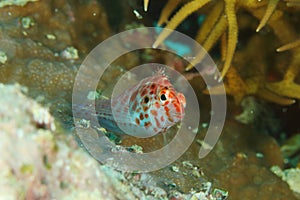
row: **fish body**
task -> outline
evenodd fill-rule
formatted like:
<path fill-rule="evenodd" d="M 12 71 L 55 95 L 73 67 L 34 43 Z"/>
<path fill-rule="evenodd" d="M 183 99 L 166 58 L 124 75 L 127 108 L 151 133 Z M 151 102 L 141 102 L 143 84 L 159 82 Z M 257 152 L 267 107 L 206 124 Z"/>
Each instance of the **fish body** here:
<path fill-rule="evenodd" d="M 181 121 L 184 116 L 184 109 L 186 105 L 185 96 L 181 93 L 177 92 L 164 73 L 163 70 L 159 70 L 157 73 L 150 77 L 145 78 L 136 84 L 122 92 L 121 94 L 109 100 L 96 100 L 95 105 L 96 114 L 100 125 L 104 128 L 115 133 L 124 133 L 135 136 L 142 137 L 149 137 L 161 132 L 165 132 L 169 128 L 180 121 Z"/>

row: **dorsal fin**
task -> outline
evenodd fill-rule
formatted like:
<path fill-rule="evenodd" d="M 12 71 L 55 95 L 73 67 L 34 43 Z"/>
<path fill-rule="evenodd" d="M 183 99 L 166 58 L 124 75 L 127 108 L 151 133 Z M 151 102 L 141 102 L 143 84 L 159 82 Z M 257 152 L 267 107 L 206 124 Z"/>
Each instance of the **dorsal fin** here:
<path fill-rule="evenodd" d="M 154 71 L 154 75 L 164 76 L 167 77 L 167 75 L 165 73 L 165 68 L 161 66 L 157 67 L 158 68 Z"/>

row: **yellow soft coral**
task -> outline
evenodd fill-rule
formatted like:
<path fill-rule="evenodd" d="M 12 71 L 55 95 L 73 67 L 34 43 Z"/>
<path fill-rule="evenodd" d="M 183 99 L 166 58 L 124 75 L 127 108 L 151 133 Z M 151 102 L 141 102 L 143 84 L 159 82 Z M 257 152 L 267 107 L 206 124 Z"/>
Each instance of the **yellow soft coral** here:
<path fill-rule="evenodd" d="M 144 11 L 146 12 L 148 10 L 149 0 L 144 0 Z"/>
<path fill-rule="evenodd" d="M 168 22 L 169 18 L 172 13 L 173 10 L 177 7 L 181 0 L 171 0 L 173 1 L 168 1 L 166 5 L 165 6 L 162 11 L 159 19 L 157 23 L 158 26 L 164 25 L 163 24 Z"/>
<path fill-rule="evenodd" d="M 300 99 L 300 85 L 294 83 L 294 81 L 300 70 L 300 48 L 298 48 L 294 50 L 292 57 L 292 61 L 289 66 L 284 76 L 282 81 L 274 83 L 269 83 L 267 84 L 267 88 L 276 93 L 279 95 L 288 97 Z"/>
<path fill-rule="evenodd" d="M 223 70 L 222 70 L 220 79 L 223 79 L 231 64 L 235 50 L 237 42 L 238 33 L 238 29 L 236 16 L 235 12 L 236 0 L 225 0 L 225 12 L 227 17 L 228 23 L 228 37 L 227 48 Z"/>
<path fill-rule="evenodd" d="M 296 6 L 300 6 L 300 0 L 283 0 L 286 2 L 287 6 L 291 6 L 289 7 Z"/>
<path fill-rule="evenodd" d="M 227 26 L 227 22 L 226 17 L 222 12 L 223 12 L 223 3 L 218 3 L 212 10 L 210 14 L 204 22 L 201 28 L 196 37 L 196 40 L 201 43 L 204 49 L 209 50 L 214 46 L 221 36 L 225 31 Z M 204 55 L 200 53 L 194 58 L 186 68 L 187 71 L 193 68 L 196 64 L 202 60 Z"/>
<path fill-rule="evenodd" d="M 224 77 L 230 66 L 234 55 L 238 38 L 238 29 L 236 15 L 236 11 L 238 7 L 251 8 L 259 7 L 264 5 L 265 3 L 258 2 L 255 0 L 224 0 L 226 6 L 223 6 L 223 1 L 219 1 L 215 3 L 216 5 L 208 15 L 206 20 L 205 20 L 201 29 L 196 38 L 197 41 L 202 43 L 204 48 L 208 51 L 213 47 L 223 34 L 228 29 L 226 49 L 226 53 L 224 61 L 224 65 L 221 74 L 220 80 Z M 198 10 L 211 1 L 205 0 L 194 0 L 185 4 L 166 25 L 166 28 L 170 29 L 174 29 L 188 16 L 192 13 Z M 176 0 L 174 5 L 172 0 L 170 0 L 167 4 L 160 17 L 159 24 L 166 22 L 172 11 L 179 2 Z M 276 7 L 278 0 L 270 0 L 266 13 L 261 22 L 258 28 L 259 31 L 266 23 L 272 14 Z M 154 43 L 152 47 L 156 47 L 159 45 L 167 38 L 170 33 L 167 30 L 162 32 Z M 204 55 L 200 54 L 195 59 L 191 61 L 191 64 L 186 67 L 186 70 L 190 70 L 196 63 L 200 62 Z"/>
<path fill-rule="evenodd" d="M 281 52 L 295 48 L 300 46 L 300 39 L 298 39 L 294 41 L 280 47 L 276 49 L 277 52 Z"/>
<path fill-rule="evenodd" d="M 258 32 L 267 24 L 267 20 L 268 21 L 275 10 L 279 1 L 280 0 L 269 0 L 265 14 L 262 18 L 256 30 L 256 32 Z"/>
<path fill-rule="evenodd" d="M 181 22 L 191 14 L 199 9 L 209 2 L 211 0 L 194 0 L 190 2 L 189 2 L 182 7 L 169 22 L 165 28 L 174 30 Z M 163 30 L 158 37 L 154 43 L 153 46 L 155 48 L 159 45 L 169 36 L 170 32 L 167 30 Z"/>
<path fill-rule="evenodd" d="M 181 2 L 169 0 L 164 9 L 159 20 L 160 25 L 166 22 L 166 28 L 174 30 L 183 20 L 193 13 L 207 5 L 211 9 L 207 14 L 203 23 L 195 38 L 208 52 L 220 41 L 221 60 L 224 64 L 219 80 L 227 78 L 224 80 L 227 94 L 232 95 L 238 104 L 244 96 L 250 95 L 254 95 L 281 105 L 289 105 L 295 102 L 294 98 L 300 99 L 300 85 L 297 85 L 294 81 L 299 71 L 300 61 L 299 54 L 300 39 L 295 40 L 293 28 L 288 26 L 286 21 L 283 17 L 282 7 L 284 7 L 283 3 L 279 6 L 280 0 L 274 0 L 263 1 L 253 0 L 224 0 L 220 1 L 198 0 L 193 0 L 185 3 L 179 11 L 168 21 L 169 16 L 174 12 L 175 7 Z M 265 70 L 257 70 L 257 74 L 250 77 L 242 78 L 234 67 L 231 67 L 233 61 L 236 53 L 236 48 L 238 37 L 237 10 L 244 10 L 250 13 L 260 21 L 255 32 L 259 32 L 264 26 L 269 25 L 279 40 L 284 44 L 291 40 L 295 41 L 277 49 L 278 52 L 289 50 L 292 54 L 292 59 L 282 81 L 269 83 L 266 78 Z M 165 29 L 158 37 L 152 47 L 156 47 L 162 43 L 168 36 L 171 32 Z M 203 59 L 204 55 L 200 53 L 190 63 L 185 70 L 189 70 Z M 286 0 L 287 3 L 295 5 L 300 2 L 300 0 Z M 219 91 L 217 87 L 210 90 L 211 94 L 218 94 Z M 268 63 L 261 62 L 263 66 L 267 67 Z M 262 61 L 266 57 L 261 57 Z M 256 59 L 254 54 L 252 58 Z"/>

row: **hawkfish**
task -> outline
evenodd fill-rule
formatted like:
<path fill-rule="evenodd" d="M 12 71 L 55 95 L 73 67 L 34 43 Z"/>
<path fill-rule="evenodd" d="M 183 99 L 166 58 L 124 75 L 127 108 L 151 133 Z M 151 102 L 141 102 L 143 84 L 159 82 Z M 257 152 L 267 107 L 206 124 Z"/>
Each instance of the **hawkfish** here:
<path fill-rule="evenodd" d="M 176 91 L 163 70 L 158 70 L 156 73 L 149 77 L 144 78 L 136 84 L 130 87 L 111 99 L 107 100 L 103 100 L 95 99 L 95 106 L 96 116 L 101 127 L 116 134 L 126 134 L 143 138 L 153 136 L 158 133 L 162 133 L 183 119 L 185 113 L 186 101 L 184 94 Z"/>

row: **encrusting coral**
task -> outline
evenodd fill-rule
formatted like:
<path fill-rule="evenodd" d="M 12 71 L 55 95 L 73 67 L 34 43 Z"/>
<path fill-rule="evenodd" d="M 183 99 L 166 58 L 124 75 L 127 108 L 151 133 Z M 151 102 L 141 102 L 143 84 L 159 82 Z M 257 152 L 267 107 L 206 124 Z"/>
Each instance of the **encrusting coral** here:
<path fill-rule="evenodd" d="M 221 61 L 224 63 L 219 80 L 225 79 L 226 91 L 235 98 L 236 103 L 239 103 L 244 96 L 249 95 L 256 95 L 272 102 L 282 105 L 289 105 L 295 102 L 295 99 L 300 99 L 300 86 L 293 82 L 298 75 L 300 60 L 300 40 L 297 39 L 296 28 L 289 22 L 287 13 L 289 13 L 289 6 L 300 6 L 300 0 L 287 0 L 284 2 L 277 0 L 261 1 L 253 0 L 226 0 L 222 1 L 196 0 L 189 1 L 182 6 L 176 14 L 169 20 L 168 20 L 175 9 L 180 2 L 169 0 L 162 12 L 158 21 L 158 25 L 166 24 L 165 28 L 174 30 L 181 23 L 190 15 L 201 9 L 207 14 L 195 38 L 208 52 L 220 41 L 220 47 Z M 252 77 L 243 78 L 240 74 L 246 74 L 240 69 L 229 69 L 236 65 L 235 55 L 240 49 L 237 50 L 238 36 L 241 27 L 240 16 L 248 12 L 259 21 L 253 34 L 253 36 L 267 25 L 266 31 L 271 28 L 274 34 L 277 38 L 276 42 L 287 44 L 273 50 L 279 52 L 288 50 L 291 55 L 290 62 L 288 69 L 284 72 L 284 66 L 279 67 L 282 74 L 283 80 L 275 83 L 267 81 L 269 63 L 264 62 L 265 66 L 260 66 L 264 70 L 259 70 L 263 74 L 257 74 Z M 167 31 L 162 31 L 152 46 L 156 47 L 163 43 L 170 33 Z M 187 71 L 193 68 L 193 66 L 201 61 L 204 55 L 198 55 L 186 68 Z M 213 93 L 218 94 L 218 88 L 212 88 Z M 268 48 L 258 44 L 257 48 Z M 210 11 L 204 10 L 208 7 Z M 258 35 L 266 34 L 262 32 Z M 240 84 L 231 84 L 235 82 Z M 293 7 L 294 10 L 299 8 Z"/>

